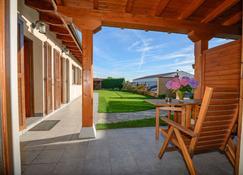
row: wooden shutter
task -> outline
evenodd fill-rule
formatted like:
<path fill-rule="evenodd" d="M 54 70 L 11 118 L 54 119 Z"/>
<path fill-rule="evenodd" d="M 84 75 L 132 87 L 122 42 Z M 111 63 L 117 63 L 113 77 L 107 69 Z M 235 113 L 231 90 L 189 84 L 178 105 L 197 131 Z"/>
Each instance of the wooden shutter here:
<path fill-rule="evenodd" d="M 66 92 L 66 102 L 68 103 L 70 99 L 69 89 L 70 87 L 70 70 L 68 69 L 70 69 L 69 65 L 70 67 L 69 61 L 67 58 L 66 63 L 66 87 L 67 85 Z"/>
<path fill-rule="evenodd" d="M 66 103 L 67 99 L 66 101 L 66 92 L 67 84 L 66 77 L 67 79 L 66 74 L 66 61 L 64 57 L 61 57 L 61 64 L 62 62 L 61 67 L 61 81 L 62 79 L 61 83 L 62 81 L 61 87 L 62 85 L 61 91 L 62 89 L 61 96 L 61 101 L 62 103 Z"/>
<path fill-rule="evenodd" d="M 45 79 L 44 77 L 45 83 L 45 113 L 48 114 L 53 111 L 52 95 L 52 48 L 49 43 L 45 42 L 44 45 L 44 73 Z"/>
<path fill-rule="evenodd" d="M 33 65 L 33 41 L 26 37 L 24 37 L 24 62 L 25 80 L 25 92 L 29 92 L 27 93 L 25 93 L 25 105 L 26 117 L 33 117 L 34 113 L 34 88 Z"/>
<path fill-rule="evenodd" d="M 24 68 L 24 34 L 23 21 L 19 20 L 18 21 L 18 55 L 17 59 L 18 67 L 18 95 L 19 113 L 19 122 L 20 130 L 24 129 L 26 127 L 26 123 L 25 104 L 25 82 L 24 77 L 25 79 Z"/>
<path fill-rule="evenodd" d="M 60 53 L 56 50 L 54 50 L 54 95 L 55 93 L 54 98 L 54 108 L 56 109 L 60 107 L 61 103 L 61 87 L 62 89 L 61 84 L 61 60 Z"/>

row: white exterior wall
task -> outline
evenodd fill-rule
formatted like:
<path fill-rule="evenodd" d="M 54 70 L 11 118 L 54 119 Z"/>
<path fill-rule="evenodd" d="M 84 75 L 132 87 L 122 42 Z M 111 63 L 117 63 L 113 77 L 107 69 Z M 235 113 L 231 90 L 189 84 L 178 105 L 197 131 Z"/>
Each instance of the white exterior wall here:
<path fill-rule="evenodd" d="M 44 108 L 45 104 L 44 99 L 45 90 L 44 85 L 44 50 L 43 46 L 45 41 L 46 41 L 51 45 L 52 49 L 52 64 L 53 62 L 54 49 L 58 50 L 64 58 L 69 60 L 69 87 L 70 101 L 71 101 L 82 95 L 82 85 L 72 85 L 72 64 L 81 69 L 80 65 L 77 61 L 72 55 L 67 55 L 63 53 L 61 49 L 62 45 L 60 41 L 56 39 L 54 33 L 47 30 L 46 34 L 42 34 L 37 31 L 39 30 L 33 29 L 29 26 L 33 23 L 39 20 L 39 16 L 38 12 L 29 7 L 24 4 L 24 0 L 18 0 L 18 9 L 19 15 L 24 22 L 25 23 L 24 28 L 24 35 L 33 41 L 33 56 L 34 90 L 34 108 L 35 106 L 34 112 L 44 114 Z M 54 84 L 54 66 L 52 69 L 53 81 L 52 83 Z M 54 85 L 53 87 L 53 106 L 54 104 Z M 54 105 L 53 108 L 54 110 Z"/>
<path fill-rule="evenodd" d="M 133 80 L 133 83 L 144 84 L 146 83 L 149 87 L 152 86 L 158 85 L 157 84 L 157 78 L 145 78 L 143 79 Z"/>

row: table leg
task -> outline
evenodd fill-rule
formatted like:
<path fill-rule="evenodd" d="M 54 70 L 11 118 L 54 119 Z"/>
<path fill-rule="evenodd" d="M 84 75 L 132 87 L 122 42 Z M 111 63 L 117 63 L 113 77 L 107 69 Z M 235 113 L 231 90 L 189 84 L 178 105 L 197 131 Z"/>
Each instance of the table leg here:
<path fill-rule="evenodd" d="M 178 116 L 178 112 L 176 111 L 174 111 L 174 121 L 178 123 L 179 122 L 178 118 L 179 120 Z"/>
<path fill-rule="evenodd" d="M 191 114 L 192 106 L 190 105 L 186 105 L 185 109 L 186 108 L 185 112 L 186 110 L 185 115 L 185 126 L 186 128 L 190 128 L 191 124 Z"/>
<path fill-rule="evenodd" d="M 168 111 L 168 119 L 170 119 L 171 115 L 171 111 Z"/>
<path fill-rule="evenodd" d="M 156 107 L 156 116 L 155 114 L 156 120 L 156 125 L 155 130 L 156 140 L 160 139 L 159 138 L 159 121 L 160 111 L 159 107 Z"/>
<path fill-rule="evenodd" d="M 182 107 L 181 118 L 181 125 L 185 127 L 186 125 L 186 107 L 184 106 Z"/>

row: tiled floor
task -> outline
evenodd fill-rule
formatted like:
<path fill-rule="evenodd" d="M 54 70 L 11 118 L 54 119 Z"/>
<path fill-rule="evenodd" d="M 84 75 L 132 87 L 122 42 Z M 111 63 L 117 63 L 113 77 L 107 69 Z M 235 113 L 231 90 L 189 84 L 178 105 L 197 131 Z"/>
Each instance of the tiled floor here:
<path fill-rule="evenodd" d="M 22 167 L 22 174 L 27 175 L 112 175 L 116 175 L 120 174 L 129 175 L 143 174 L 178 175 L 188 174 L 186 167 L 182 158 L 178 152 L 172 152 L 166 153 L 161 161 L 156 157 L 162 142 L 162 137 L 158 143 L 154 140 L 154 128 L 119 129 L 115 130 L 97 131 L 97 139 L 85 140 L 79 140 L 78 137 L 80 127 L 81 119 L 80 115 L 81 111 L 81 101 L 80 99 L 56 113 L 48 119 L 55 119 L 62 120 L 52 130 L 43 132 L 35 131 L 28 132 L 21 137 Z M 204 175 L 227 175 L 233 174 L 233 170 L 229 162 L 225 156 L 217 152 L 206 153 L 194 156 L 193 160 L 199 174 Z"/>
<path fill-rule="evenodd" d="M 96 123 L 109 123 L 125 121 L 131 120 L 135 120 L 147 118 L 151 118 L 155 116 L 155 109 L 153 109 L 151 110 L 142 111 L 136 112 L 118 113 L 98 113 L 98 122 Z M 166 115 L 166 113 L 165 111 L 161 111 L 161 115 Z"/>

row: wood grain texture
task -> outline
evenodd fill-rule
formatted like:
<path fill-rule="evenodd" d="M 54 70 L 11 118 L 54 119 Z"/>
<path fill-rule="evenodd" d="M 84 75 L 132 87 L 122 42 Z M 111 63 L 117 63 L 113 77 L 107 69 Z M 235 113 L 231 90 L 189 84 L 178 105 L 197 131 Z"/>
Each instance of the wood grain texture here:
<path fill-rule="evenodd" d="M 61 95 L 62 97 L 61 92 L 62 87 L 61 76 L 61 59 L 60 52 L 55 49 L 54 50 L 54 59 L 53 57 L 54 61 L 54 109 L 56 109 L 60 108 L 61 104 Z"/>
<path fill-rule="evenodd" d="M 82 47 L 83 52 L 82 67 L 82 127 L 92 127 L 93 125 L 93 31 L 89 30 L 83 30 L 82 33 L 82 43 L 83 49 Z"/>
<path fill-rule="evenodd" d="M 53 102 L 52 95 L 53 97 L 52 82 L 53 78 L 52 77 L 52 49 L 51 45 L 47 42 L 45 42 L 44 45 L 44 75 L 45 93 L 44 97 L 45 99 L 45 113 L 48 114 L 52 112 L 53 110 Z"/>
<path fill-rule="evenodd" d="M 33 41 L 26 37 L 24 37 L 24 57 L 25 81 L 25 101 L 26 117 L 33 117 L 34 115 L 34 78 L 33 73 L 34 75 L 33 68 Z"/>
<path fill-rule="evenodd" d="M 0 114 L 1 118 L 0 127 L 2 135 L 1 137 L 2 143 L 1 151 L 2 157 L 2 161 L 3 165 L 1 169 L 0 170 L 0 174 L 7 175 L 13 175 L 13 163 L 12 140 L 11 111 L 11 107 L 10 88 L 10 55 L 9 51 L 10 43 L 9 44 L 10 36 L 9 30 L 10 26 L 9 13 L 10 6 L 9 1 L 5 0 L 1 0 L 0 3 L 0 83 Z"/>

